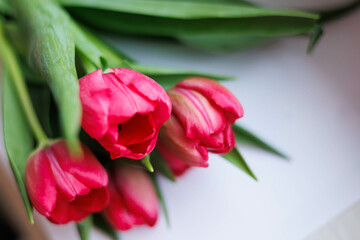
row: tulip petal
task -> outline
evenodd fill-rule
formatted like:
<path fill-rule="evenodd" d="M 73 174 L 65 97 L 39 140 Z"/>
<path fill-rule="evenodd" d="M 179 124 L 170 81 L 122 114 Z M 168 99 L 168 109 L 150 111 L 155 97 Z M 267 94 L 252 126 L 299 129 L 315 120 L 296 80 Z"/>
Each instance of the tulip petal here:
<path fill-rule="evenodd" d="M 126 85 L 134 89 L 145 97 L 151 101 L 158 102 L 162 102 L 167 105 L 170 110 L 171 108 L 171 103 L 165 91 L 157 82 L 145 75 L 139 72 L 135 71 L 131 69 L 123 68 L 113 69 L 115 75 Z"/>
<path fill-rule="evenodd" d="M 154 125 L 151 115 L 149 114 L 144 115 L 136 114 L 136 115 L 127 121 L 122 124 L 121 125 L 121 129 L 118 134 L 118 144 L 123 145 L 130 145 L 143 142 L 150 139 L 154 137 L 154 136 L 157 132 L 157 130 Z"/>
<path fill-rule="evenodd" d="M 199 92 L 204 95 L 208 99 L 210 99 L 220 107 L 226 111 L 226 115 L 229 121 L 233 124 L 235 120 L 242 117 L 244 112 L 242 107 L 240 103 L 237 99 L 229 90 L 219 83 L 213 80 L 207 78 L 199 77 L 192 77 L 184 80 L 178 83 L 175 87 L 178 88 L 191 89 Z"/>
<path fill-rule="evenodd" d="M 108 119 L 110 104 L 110 92 L 102 77 L 102 73 L 101 69 L 89 74 L 79 80 L 80 92 L 80 97 L 82 104 L 83 113 L 82 114 L 82 126 L 89 135 L 94 138 L 101 138 L 105 134 L 108 129 Z"/>
<path fill-rule="evenodd" d="M 216 106 L 210 103 L 207 99 L 197 92 L 195 91 L 178 88 L 173 89 L 169 90 L 169 95 L 172 101 L 173 105 L 173 112 L 178 118 L 185 128 L 186 130 L 186 136 L 192 139 L 199 139 L 208 138 L 210 135 L 221 132 L 224 128 L 226 121 L 223 111 Z"/>
<path fill-rule="evenodd" d="M 109 204 L 103 211 L 106 218 L 112 226 L 119 230 L 127 230 L 131 228 L 136 222 L 136 218 L 126 209 L 122 199 L 121 197 L 112 184 L 109 184 L 110 200 Z"/>
<path fill-rule="evenodd" d="M 154 187 L 149 177 L 142 169 L 134 167 L 128 166 L 117 166 L 114 170 L 114 183 L 117 190 L 121 195 L 127 208 L 136 216 L 141 216 L 149 226 L 153 226 L 157 220 L 158 208 L 158 198 Z M 137 224 L 141 224 L 141 221 L 137 223 Z"/>
<path fill-rule="evenodd" d="M 158 141 L 156 147 L 157 150 L 164 160 L 172 172 L 175 176 L 179 176 L 185 173 L 190 167 L 190 166 L 186 164 L 180 159 L 172 152 L 160 141 Z"/>
<path fill-rule="evenodd" d="M 129 156 L 133 156 L 135 160 L 136 159 L 140 159 L 144 157 L 150 153 L 154 148 L 155 147 L 158 135 L 158 132 L 156 132 L 155 136 L 151 139 L 138 144 L 130 145 L 127 147 L 133 152 L 129 154 Z"/>
<path fill-rule="evenodd" d="M 64 201 L 64 199 L 60 199 L 57 203 L 57 204 L 53 212 L 52 212 L 50 217 L 48 217 L 48 220 L 56 224 L 65 224 L 71 221 L 80 221 L 84 219 L 91 214 L 91 213 L 75 206 L 70 202 Z"/>
<path fill-rule="evenodd" d="M 208 154 L 207 149 L 203 146 L 199 145 L 199 141 L 188 138 L 185 134 L 185 131 L 177 118 L 172 114 L 169 119 L 163 126 L 159 134 L 159 138 L 166 148 L 167 148 L 176 156 L 180 159 L 187 164 L 191 166 L 204 167 L 209 167 L 207 162 L 208 158 Z"/>
<path fill-rule="evenodd" d="M 51 168 L 50 164 L 43 151 L 40 151 L 30 156 L 26 166 L 25 177 L 26 184 L 28 193 L 32 203 L 38 212 L 45 216 L 49 216 L 55 207 L 56 203 L 57 195 L 56 185 L 54 177 Z"/>
<path fill-rule="evenodd" d="M 105 207 L 106 207 L 109 202 L 109 191 L 107 187 L 103 187 L 103 188 L 92 189 L 90 193 L 86 195 L 77 197 L 73 202 L 74 206 L 82 209 L 89 212 L 96 212 L 100 211 Z"/>
<path fill-rule="evenodd" d="M 66 143 L 63 141 L 59 141 L 51 145 L 51 149 L 59 164 L 62 170 L 70 174 L 83 184 L 91 188 L 97 188 L 106 186 L 108 183 L 108 178 L 107 173 L 105 169 L 88 148 L 82 144 L 83 156 L 76 158 L 70 156 Z"/>
<path fill-rule="evenodd" d="M 145 114 L 154 111 L 156 104 L 152 101 L 150 101 L 143 96 L 138 94 L 136 91 L 121 82 L 121 80 L 113 73 L 103 74 L 106 83 L 111 91 L 111 104 L 109 112 L 109 120 L 110 124 L 119 124 L 124 122 L 133 117 L 137 113 L 141 114 Z"/>
<path fill-rule="evenodd" d="M 229 152 L 234 148 L 235 144 L 235 135 L 229 123 L 227 123 L 225 128 L 224 131 L 218 134 L 210 136 L 209 138 L 201 142 L 202 145 L 206 146 L 209 152 L 211 152 L 221 154 L 225 154 Z"/>

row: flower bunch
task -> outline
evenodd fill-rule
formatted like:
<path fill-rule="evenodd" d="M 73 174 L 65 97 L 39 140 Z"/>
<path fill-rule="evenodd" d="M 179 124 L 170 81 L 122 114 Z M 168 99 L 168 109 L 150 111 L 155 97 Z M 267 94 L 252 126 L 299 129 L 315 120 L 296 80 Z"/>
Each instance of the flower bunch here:
<path fill-rule="evenodd" d="M 77 222 L 80 235 L 85 236 L 92 223 L 105 231 L 127 230 L 137 225 L 155 226 L 159 213 L 159 203 L 164 202 L 157 180 L 157 174 L 161 174 L 173 181 L 192 167 L 208 167 L 209 152 L 220 155 L 252 177 L 257 179 L 236 147 L 236 140 L 247 142 L 283 157 L 281 153 L 235 123 L 245 113 L 237 97 L 217 81 L 228 79 L 223 76 L 142 65 L 102 40 L 91 30 L 77 22 L 80 18 L 83 23 L 122 33 L 149 34 L 156 36 L 174 37 L 193 46 L 206 40 L 210 44 L 214 34 L 221 39 L 240 36 L 255 40 L 252 32 L 265 33 L 272 37 L 280 35 L 311 32 L 316 25 L 317 15 L 292 11 L 273 11 L 243 3 L 232 6 L 221 3 L 154 1 L 150 3 L 142 0 L 113 2 L 113 8 L 109 9 L 108 1 L 93 1 L 77 0 L 13 0 L 9 2 L 0 0 L 0 18 L 0 54 L 2 62 L 4 142 L 12 169 L 21 193 L 30 222 L 34 222 L 33 207 L 55 225 Z M 207 8 L 207 12 L 189 10 Z M 242 28 L 250 23 L 254 29 Z M 113 16 L 107 11 L 116 11 Z M 123 21 L 125 14 L 129 21 Z M 149 25 L 153 20 L 159 23 Z M 281 17 L 288 21 L 278 21 Z"/>

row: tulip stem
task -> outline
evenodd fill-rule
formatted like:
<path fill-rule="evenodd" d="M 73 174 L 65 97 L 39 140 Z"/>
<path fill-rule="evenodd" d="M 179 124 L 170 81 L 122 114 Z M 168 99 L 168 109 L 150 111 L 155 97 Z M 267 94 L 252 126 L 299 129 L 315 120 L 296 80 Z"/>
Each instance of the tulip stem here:
<path fill-rule="evenodd" d="M 33 107 L 31 101 L 25 82 L 21 69 L 17 60 L 16 54 L 14 50 L 7 40 L 5 36 L 3 24 L 0 19 L 0 53 L 3 65 L 8 67 L 10 73 L 11 79 L 17 93 L 19 100 L 29 124 L 39 144 L 40 145 L 45 144 L 48 140 L 47 136 L 43 130 L 39 121 L 36 115 Z"/>

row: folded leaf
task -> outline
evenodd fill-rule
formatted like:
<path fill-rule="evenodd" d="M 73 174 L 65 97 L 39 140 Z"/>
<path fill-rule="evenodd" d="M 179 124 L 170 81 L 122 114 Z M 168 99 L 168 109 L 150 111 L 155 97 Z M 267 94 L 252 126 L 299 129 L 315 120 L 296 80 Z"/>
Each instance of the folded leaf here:
<path fill-rule="evenodd" d="M 247 164 L 242 156 L 236 147 L 232 149 L 233 150 L 226 154 L 221 156 L 242 170 L 251 177 L 257 181 L 257 179 L 256 177 L 250 168 Z"/>
<path fill-rule="evenodd" d="M 71 32 L 69 16 L 52 0 L 14 0 L 12 1 L 16 15 L 20 20 L 23 30 L 27 35 L 29 60 L 30 58 L 33 65 L 49 83 L 59 108 L 62 127 L 64 134 L 69 146 L 72 150 L 79 151 L 79 145 L 77 140 L 77 136 L 80 128 L 80 123 L 81 107 L 79 97 L 79 93 L 78 80 L 74 61 L 75 57 L 75 45 L 72 30 Z"/>
<path fill-rule="evenodd" d="M 261 139 L 249 131 L 242 127 L 238 125 L 233 125 L 232 127 L 235 133 L 235 134 L 237 141 L 253 145 L 253 146 L 258 147 L 264 150 L 272 153 L 279 156 L 280 157 L 286 159 L 288 159 L 288 157 Z"/>

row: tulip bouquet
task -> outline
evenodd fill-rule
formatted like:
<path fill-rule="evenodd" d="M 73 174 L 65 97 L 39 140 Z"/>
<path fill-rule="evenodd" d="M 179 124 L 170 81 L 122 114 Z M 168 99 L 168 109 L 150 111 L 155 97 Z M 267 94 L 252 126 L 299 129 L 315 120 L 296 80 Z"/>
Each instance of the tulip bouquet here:
<path fill-rule="evenodd" d="M 159 173 L 172 181 L 193 167 L 208 167 L 208 152 L 218 154 L 256 180 L 255 176 L 236 147 L 236 140 L 254 145 L 284 158 L 285 156 L 247 130 L 234 123 L 244 114 L 241 104 L 231 92 L 218 82 L 229 77 L 202 73 L 142 65 L 103 40 L 95 28 L 119 34 L 132 34 L 171 38 L 191 46 L 203 48 L 213 51 L 238 49 L 275 37 L 298 34 L 311 36 L 310 49 L 314 46 L 321 32 L 316 14 L 303 12 L 265 9 L 244 1 L 188 0 L 179 1 L 153 0 L 103 0 L 99 1 L 81 0 L 0 0 L 0 54 L 2 62 L 2 113 L 5 148 L 30 221 L 33 224 L 33 208 L 54 224 L 63 224 L 76 221 L 81 239 L 87 239 L 91 225 L 98 227 L 113 238 L 117 238 L 116 230 L 127 230 L 136 225 L 154 226 L 157 220 L 160 204 L 167 219 L 167 210 L 157 181 Z"/>

